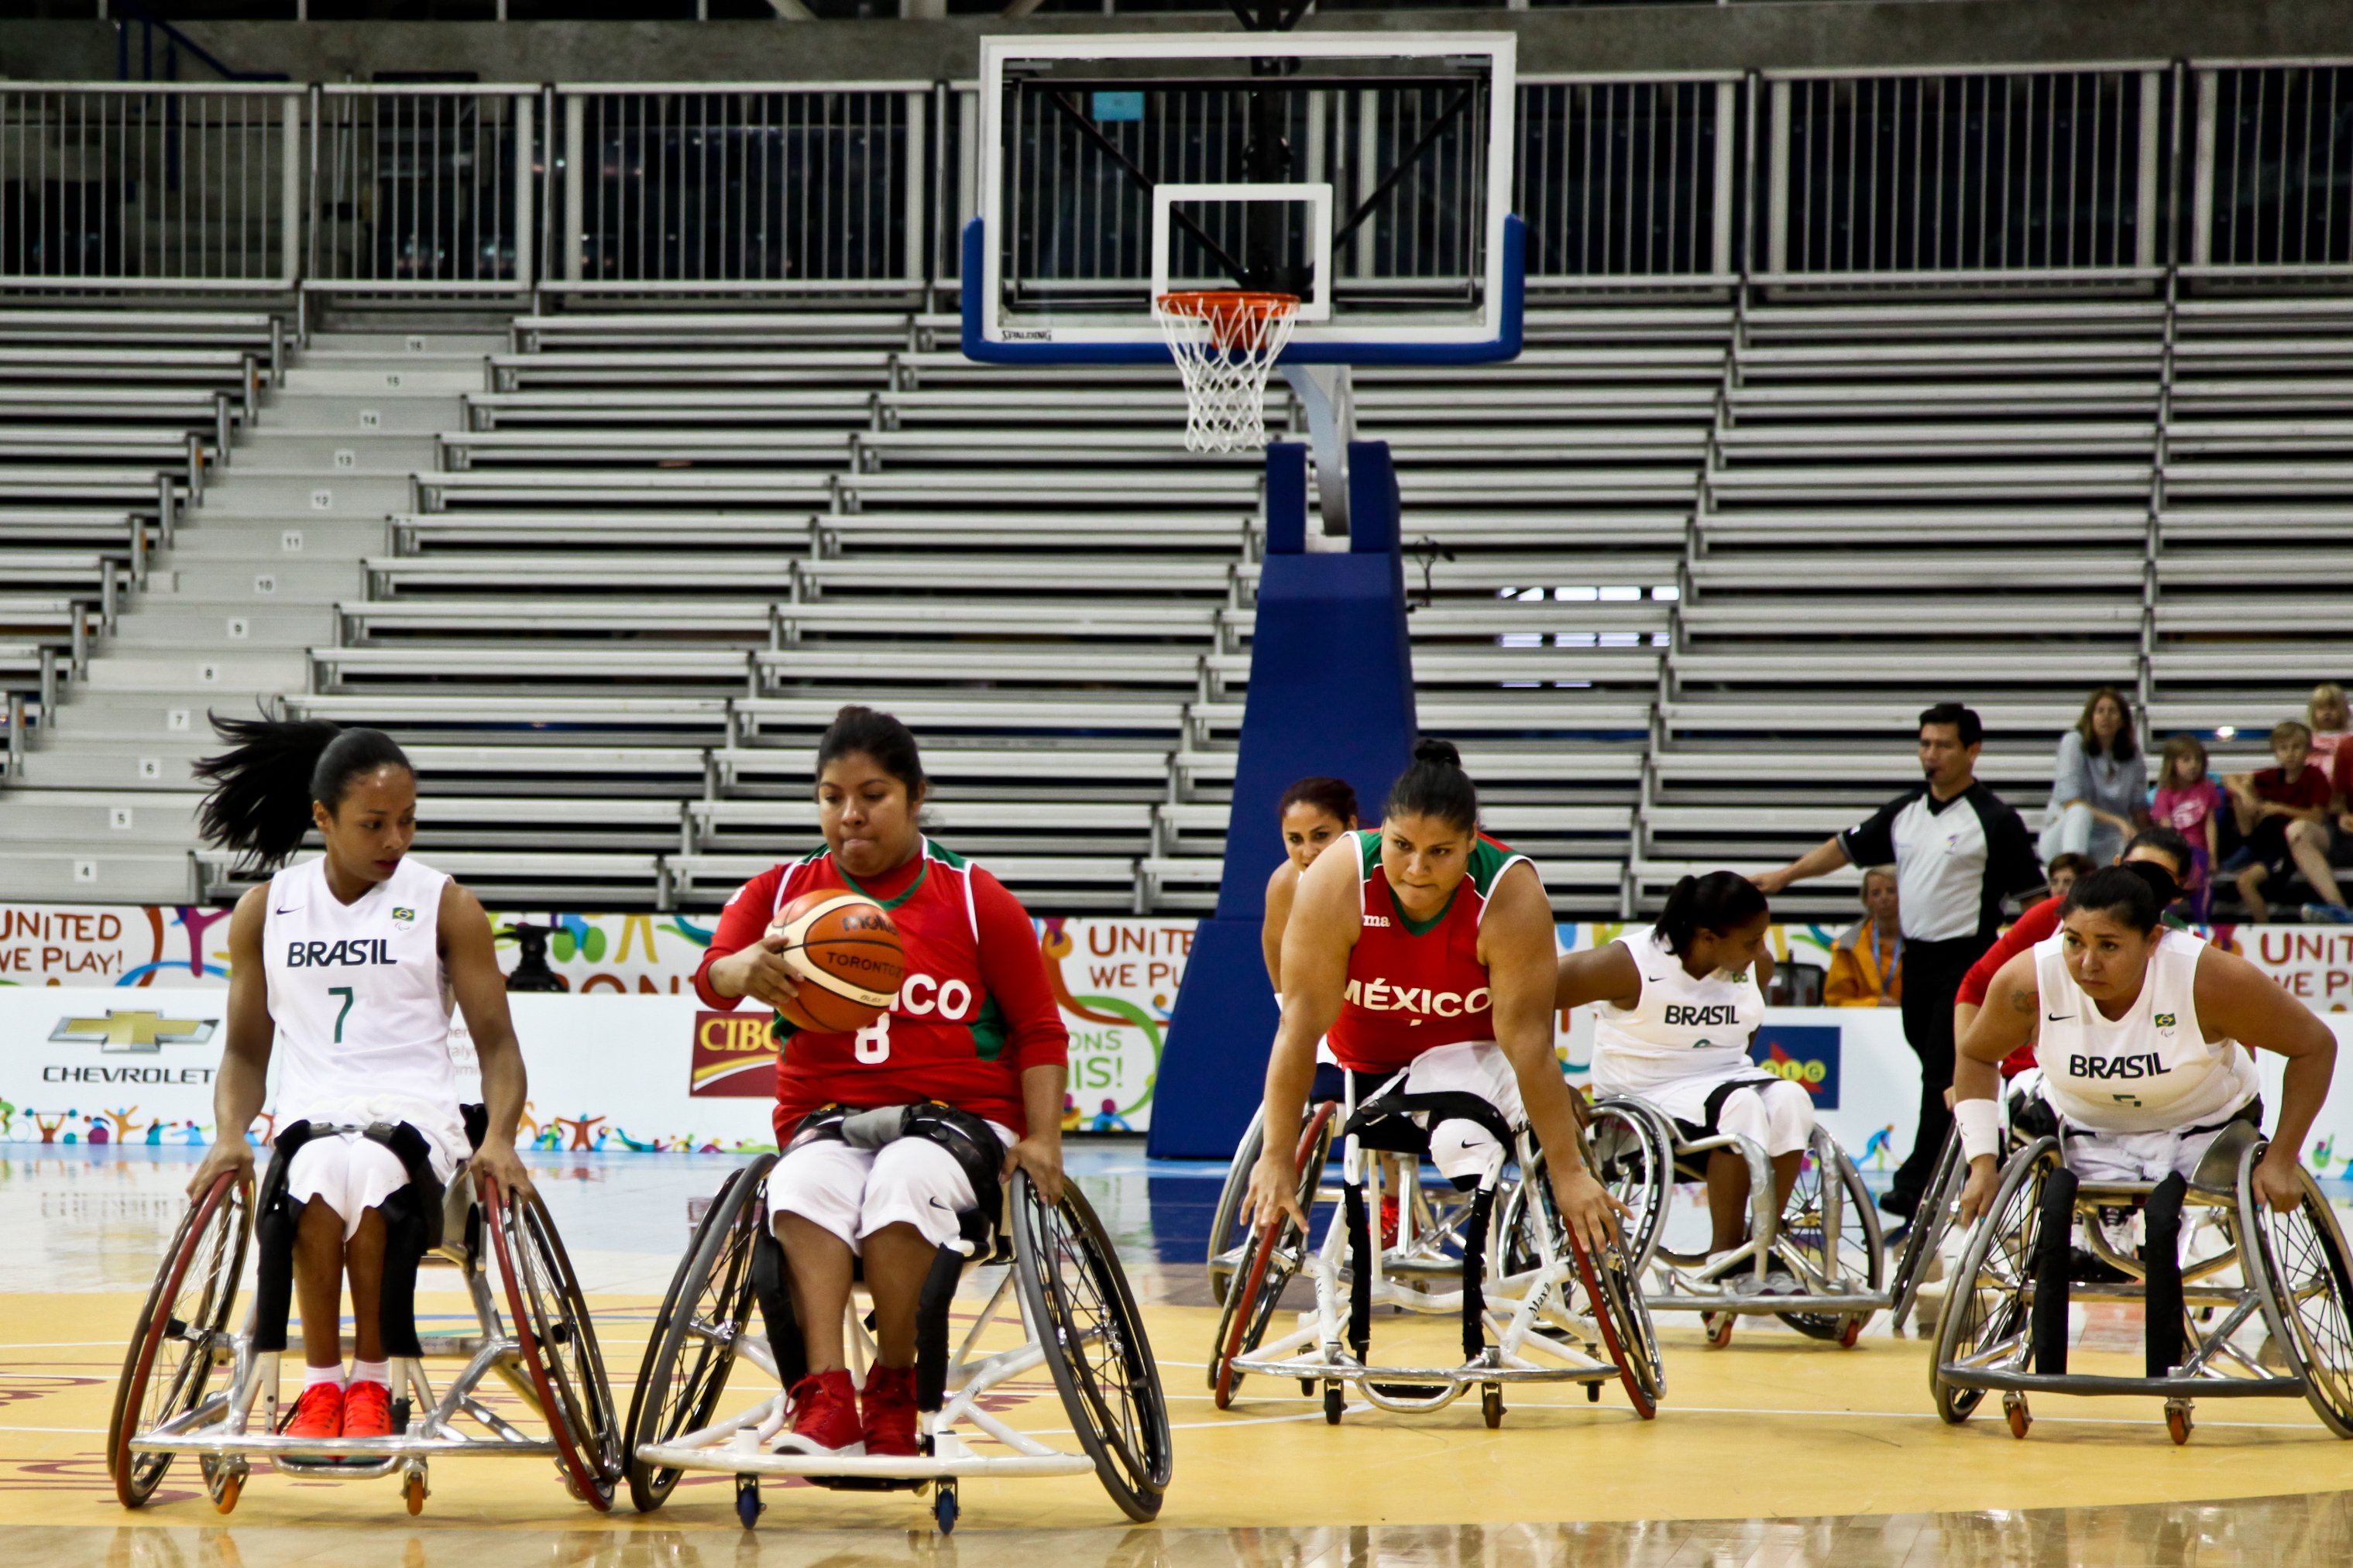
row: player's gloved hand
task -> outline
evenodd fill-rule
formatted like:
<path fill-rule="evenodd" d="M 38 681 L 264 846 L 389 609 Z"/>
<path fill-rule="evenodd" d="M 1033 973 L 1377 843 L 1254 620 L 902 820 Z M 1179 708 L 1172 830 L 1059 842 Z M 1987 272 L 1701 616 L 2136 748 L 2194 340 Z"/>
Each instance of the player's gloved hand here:
<path fill-rule="evenodd" d="M 1060 1204 L 1064 1185 L 1061 1142 L 1059 1126 L 1035 1131 L 1015 1142 L 1008 1152 L 1001 1180 L 1009 1180 L 1017 1168 L 1025 1173 L 1048 1204 Z"/>
<path fill-rule="evenodd" d="M 251 1147 L 239 1136 L 225 1136 L 210 1147 L 187 1186 L 186 1191 L 191 1202 L 199 1202 L 221 1173 L 229 1173 L 247 1182 L 252 1179 L 255 1162 Z"/>
<path fill-rule="evenodd" d="M 1620 1216 L 1631 1217 L 1631 1210 L 1616 1197 L 1581 1163 L 1567 1170 L 1547 1162 L 1547 1172 L 1563 1222 L 1588 1258 L 1597 1258 L 1618 1237 Z"/>
<path fill-rule="evenodd" d="M 1990 1208 L 1995 1195 L 1999 1176 L 1999 1165 L 1994 1156 L 1988 1154 L 1976 1157 L 1969 1162 L 1969 1171 L 1958 1199 L 1958 1220 L 1963 1225 L 1972 1224 Z"/>

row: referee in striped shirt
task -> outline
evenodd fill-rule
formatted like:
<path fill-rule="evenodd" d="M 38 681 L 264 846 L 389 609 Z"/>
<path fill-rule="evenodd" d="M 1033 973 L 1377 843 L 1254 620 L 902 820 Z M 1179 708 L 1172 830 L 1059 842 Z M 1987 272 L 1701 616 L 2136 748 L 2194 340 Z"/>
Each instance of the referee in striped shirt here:
<path fill-rule="evenodd" d="M 1906 1039 L 1921 1061 L 1922 1089 L 1915 1140 L 1880 1206 L 1908 1220 L 1923 1197 L 1951 1119 L 1946 1098 L 1954 1067 L 1953 1008 L 1957 986 L 1970 966 L 1994 943 L 2001 921 L 2003 899 L 2039 889 L 2045 880 L 2034 845 L 2019 814 L 1973 776 L 1983 737 L 1978 715 L 1966 706 L 1947 701 L 1920 714 L 1918 749 L 1925 781 L 1793 863 L 1751 879 L 1770 897 L 1798 880 L 1821 876 L 1845 865 L 1895 864 L 1905 963 L 1902 1013 Z"/>

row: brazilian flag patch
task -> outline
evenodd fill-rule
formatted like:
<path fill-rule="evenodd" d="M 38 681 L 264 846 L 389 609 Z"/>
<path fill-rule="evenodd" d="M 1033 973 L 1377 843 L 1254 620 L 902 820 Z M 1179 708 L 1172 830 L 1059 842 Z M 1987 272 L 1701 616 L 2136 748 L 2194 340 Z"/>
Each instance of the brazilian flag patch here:
<path fill-rule="evenodd" d="M 2157 1027 L 2163 1028 L 2175 1027 L 2177 1021 L 2176 1015 L 2168 1013 L 2156 1015 L 2154 1021 Z"/>

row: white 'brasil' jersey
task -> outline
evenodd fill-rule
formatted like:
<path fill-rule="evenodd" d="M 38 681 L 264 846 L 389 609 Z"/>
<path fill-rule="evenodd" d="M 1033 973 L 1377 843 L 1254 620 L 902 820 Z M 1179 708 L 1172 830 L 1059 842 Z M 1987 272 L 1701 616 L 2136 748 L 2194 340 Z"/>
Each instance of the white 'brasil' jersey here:
<path fill-rule="evenodd" d="M 1748 1048 L 1764 1018 L 1765 1001 L 1752 967 L 1738 972 L 1716 971 L 1694 980 L 1654 930 L 1617 939 L 1632 954 L 1643 984 L 1636 1006 L 1626 1010 L 1604 1002 L 1599 1008 L 1592 1066 L 1593 1087 L 1598 1094 L 1643 1096 L 1664 1087 L 1700 1079 L 1719 1079 L 1756 1070 Z"/>
<path fill-rule="evenodd" d="M 2226 1120 L 2259 1092 L 2261 1079 L 2250 1054 L 2234 1041 L 2207 1039 L 2196 1012 L 2193 983 L 2204 940 L 2186 931 L 2165 930 L 2152 950 L 2140 993 L 2122 1018 L 2108 1020 L 2070 976 L 2063 960 L 2063 931 L 2038 943 L 2033 950 L 2042 1016 L 2036 1050 L 2045 1097 L 2070 1122 L 2098 1131 L 2124 1133 L 2181 1131 Z"/>
<path fill-rule="evenodd" d="M 346 907 L 327 888 L 322 858 L 279 871 L 269 886 L 263 940 L 269 1010 L 277 1026 L 277 1119 L 280 1126 L 296 1120 L 345 1121 L 364 1103 L 386 1107 L 369 1115 L 399 1114 L 429 1132 L 458 1121 L 459 1094 L 448 1047 L 452 1002 L 437 946 L 438 905 L 448 877 L 408 857 L 391 877 Z M 406 1104 L 418 1108 L 414 1116 L 398 1111 Z"/>

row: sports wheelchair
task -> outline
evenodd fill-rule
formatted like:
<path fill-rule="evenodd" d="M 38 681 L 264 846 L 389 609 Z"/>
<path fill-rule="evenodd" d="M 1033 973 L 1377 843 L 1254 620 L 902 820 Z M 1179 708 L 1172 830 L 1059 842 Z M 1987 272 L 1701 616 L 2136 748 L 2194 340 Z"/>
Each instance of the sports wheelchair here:
<path fill-rule="evenodd" d="M 2253 1194 L 2253 1174 L 2266 1145 L 2253 1121 L 2236 1121 L 2213 1141 L 2191 1179 L 2147 1183 L 2083 1182 L 2063 1169 L 2058 1138 L 2034 1136 L 2007 1160 L 1991 1207 L 1969 1235 L 1942 1314 L 1930 1381 L 1938 1415 L 1950 1425 L 1968 1420 L 1989 1391 L 2000 1390 L 2010 1431 L 2022 1439 L 2031 1426 L 2031 1393 L 2162 1396 L 2169 1435 L 2177 1445 L 2188 1442 L 2197 1397 L 2303 1396 L 2330 1432 L 2353 1437 L 2353 1271 L 2337 1222 L 2309 1173 L 2300 1171 L 2301 1199 L 2295 1210 L 2277 1214 Z M 2070 1300 L 2140 1304 L 2146 1312 L 2147 1376 L 2077 1373 L 2067 1371 L 2067 1307 Z M 2111 1237 L 2104 1211 L 2131 1211 L 2147 1238 L 2137 1254 Z M 2071 1283 L 2067 1276 L 2097 1271 L 2098 1282 Z M 2152 1261 L 2170 1255 L 2179 1267 L 2152 1269 Z M 2244 1342 L 2258 1328 L 2269 1337 L 2251 1346 Z"/>
<path fill-rule="evenodd" d="M 686 1470 L 732 1474 L 738 1519 L 748 1530 L 763 1512 L 762 1478 L 800 1478 L 834 1490 L 930 1490 L 933 1517 L 943 1534 L 953 1531 L 960 1513 L 959 1481 L 974 1477 L 1095 1475 L 1121 1511 L 1140 1523 L 1155 1518 L 1173 1469 L 1172 1436 L 1157 1369 L 1139 1311 L 1108 1236 L 1074 1181 L 1050 1205 L 1021 1172 L 1004 1184 L 975 1182 L 981 1205 L 964 1215 L 961 1241 L 941 1247 L 919 1299 L 917 1338 L 918 1456 L 816 1456 L 769 1451 L 790 1417 L 786 1394 L 807 1367 L 786 1281 L 785 1254 L 766 1219 L 766 1182 L 779 1156 L 766 1153 L 726 1177 L 702 1215 L 654 1324 L 628 1422 L 629 1495 L 641 1512 L 661 1507 Z M 1045 1364 L 1082 1452 L 1060 1450 L 1001 1418 L 1008 1385 Z M 951 1305 L 966 1269 L 1000 1270 L 974 1320 L 951 1344 Z M 748 1362 L 777 1386 L 728 1415 L 718 1414 L 737 1361 Z M 877 1348 L 853 1300 L 846 1334 L 854 1377 L 861 1383 Z M 766 1332 L 752 1327 L 755 1301 Z"/>
<path fill-rule="evenodd" d="M 584 1295 L 537 1193 L 511 1194 L 460 1170 L 444 1191 L 430 1169 L 422 1135 L 407 1126 L 294 1123 L 279 1131 L 258 1200 L 249 1182 L 222 1173 L 184 1216 L 139 1318 L 120 1379 L 107 1437 L 107 1465 L 120 1502 L 133 1509 L 147 1502 L 178 1456 L 196 1458 L 216 1510 L 232 1511 L 255 1459 L 291 1475 L 356 1480 L 398 1473 L 407 1512 L 419 1514 L 428 1493 L 428 1461 L 450 1454 L 552 1458 L 569 1491 L 601 1512 L 608 1508 L 622 1468 L 618 1419 Z M 394 1436 L 311 1440 L 282 1435 L 279 1413 L 280 1360 L 287 1346 L 297 1205 L 284 1196 L 291 1155 L 310 1138 L 351 1132 L 382 1142 L 402 1157 L 412 1180 L 383 1205 L 389 1230 L 379 1311 L 392 1373 Z M 414 1314 L 417 1268 L 430 1262 L 459 1269 L 478 1320 L 471 1331 L 418 1333 Z M 501 1378 L 548 1427 L 544 1437 L 522 1430 L 480 1397 L 485 1377 Z M 259 1235 L 255 1297 L 241 1331 L 228 1329 L 248 1245 Z M 438 1396 L 425 1367 L 428 1357 L 459 1363 Z M 467 1128 L 478 1146 L 484 1127 L 479 1107 L 467 1107 Z M 494 1255 L 507 1314 L 502 1319 L 488 1268 Z"/>
<path fill-rule="evenodd" d="M 1856 1167 L 1828 1132 L 1818 1125 L 1787 1202 L 1777 1205 L 1771 1163 L 1763 1147 L 1734 1133 L 1688 1140 L 1666 1113 L 1640 1099 L 1612 1097 L 1592 1104 L 1588 1134 L 1597 1172 L 1612 1193 L 1633 1212 L 1626 1226 L 1628 1249 L 1646 1284 L 1644 1294 L 1652 1310 L 1699 1311 L 1712 1346 L 1726 1346 L 1741 1316 L 1772 1314 L 1801 1333 L 1852 1348 L 1873 1314 L 1891 1306 L 1892 1291 L 1883 1279 L 1883 1237 L 1871 1194 Z M 1678 1183 L 1704 1183 L 1706 1158 L 1719 1148 L 1736 1152 L 1749 1167 L 1750 1238 L 1737 1248 L 1712 1257 L 1704 1237 L 1687 1248 L 1669 1234 L 1669 1214 Z M 1768 1292 L 1769 1274 L 1778 1269 L 1793 1278 L 1797 1289 Z"/>
<path fill-rule="evenodd" d="M 1630 1256 L 1620 1242 L 1589 1258 L 1560 1220 L 1535 1142 L 1482 1100 L 1456 1094 L 1386 1100 L 1387 1089 L 1356 1106 L 1352 1084 L 1344 1101 L 1324 1100 L 1312 1107 L 1295 1148 L 1296 1195 L 1312 1230 L 1319 1204 L 1332 1211 L 1319 1246 L 1287 1215 L 1260 1229 L 1225 1292 L 1208 1374 L 1218 1406 L 1227 1409 L 1248 1374 L 1296 1379 L 1303 1394 L 1321 1387 L 1326 1423 L 1341 1422 L 1352 1384 L 1374 1408 L 1407 1414 L 1440 1409 L 1477 1386 L 1486 1426 L 1500 1426 L 1506 1384 L 1577 1381 L 1597 1402 L 1604 1381 L 1619 1380 L 1638 1414 L 1649 1419 L 1664 1390 L 1664 1372 Z M 1428 1194 L 1419 1163 L 1428 1156 L 1427 1134 L 1398 1109 L 1481 1121 L 1499 1140 L 1495 1153 L 1472 1187 L 1451 1202 Z M 1389 1366 L 1371 1363 L 1371 1314 L 1376 1306 L 1460 1318 L 1463 1359 L 1455 1365 Z M 1398 1233 L 1394 1242 L 1376 1246 L 1373 1227 L 1386 1175 L 1377 1152 L 1403 1155 Z M 1302 1272 L 1312 1279 L 1314 1305 L 1297 1315 L 1295 1330 L 1269 1341 L 1285 1289 Z M 1337 1196 L 1324 1179 L 1335 1136 L 1343 1144 Z"/>

